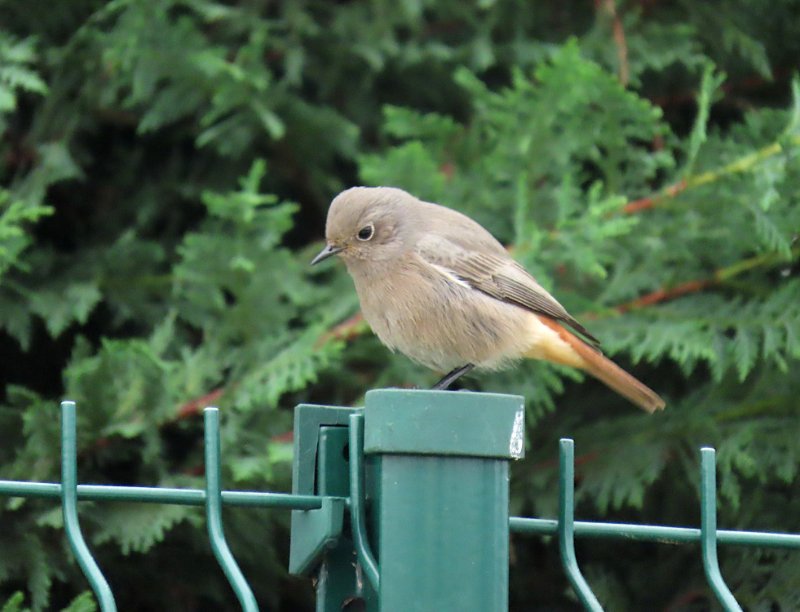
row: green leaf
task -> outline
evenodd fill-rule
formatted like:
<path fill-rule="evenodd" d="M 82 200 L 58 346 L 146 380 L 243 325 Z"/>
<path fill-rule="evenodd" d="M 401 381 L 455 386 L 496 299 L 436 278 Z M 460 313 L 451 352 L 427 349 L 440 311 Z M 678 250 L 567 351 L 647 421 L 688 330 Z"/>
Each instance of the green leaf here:
<path fill-rule="evenodd" d="M 151 505 L 105 504 L 102 525 L 94 532 L 93 541 L 98 545 L 113 541 L 118 544 L 123 555 L 134 553 L 145 553 L 162 541 L 173 527 L 196 513 L 196 509 L 187 506 L 171 505 Z"/>
<path fill-rule="evenodd" d="M 711 63 L 707 63 L 704 67 L 699 92 L 697 98 L 697 113 L 689 139 L 683 173 L 684 177 L 690 175 L 694 168 L 700 148 L 707 139 L 707 125 L 712 104 L 720 88 L 726 79 L 726 74 L 716 71 L 716 67 Z"/>
<path fill-rule="evenodd" d="M 94 599 L 94 594 L 90 591 L 85 591 L 71 601 L 68 607 L 64 609 L 64 612 L 95 612 L 97 609 L 97 605 Z"/>
<path fill-rule="evenodd" d="M 8 599 L 0 610 L 3 612 L 26 612 L 30 609 L 23 607 L 24 602 L 25 598 L 23 592 L 16 592 Z"/>
<path fill-rule="evenodd" d="M 57 337 L 73 323 L 85 323 L 94 308 L 100 301 L 102 294 L 96 284 L 92 282 L 78 282 L 69 284 L 58 291 L 40 291 L 31 299 L 31 309 L 44 320 L 49 333 L 53 337 Z"/>

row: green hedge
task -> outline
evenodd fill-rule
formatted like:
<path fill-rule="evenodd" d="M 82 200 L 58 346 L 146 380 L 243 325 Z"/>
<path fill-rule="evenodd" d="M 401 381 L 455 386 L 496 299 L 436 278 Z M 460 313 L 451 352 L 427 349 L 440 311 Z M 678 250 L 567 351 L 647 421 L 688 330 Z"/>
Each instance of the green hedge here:
<path fill-rule="evenodd" d="M 357 406 L 367 388 L 432 384 L 434 375 L 385 350 L 358 319 L 355 292 L 341 266 L 307 267 L 322 237 L 326 207 L 334 193 L 353 184 L 394 185 L 468 213 L 488 227 L 602 342 L 605 350 L 668 400 L 666 412 L 649 418 L 575 372 L 537 363 L 465 380 L 471 388 L 526 395 L 529 457 L 514 466 L 512 509 L 518 515 L 554 516 L 557 438 L 565 434 L 577 439 L 579 517 L 691 525 L 698 523 L 697 446 L 718 448 L 721 526 L 800 532 L 797 432 L 800 352 L 800 84 L 793 74 L 800 51 L 797 2 L 567 1 L 289 1 L 137 0 L 52 2 L 1 0 L 0 25 L 0 478 L 55 481 L 59 475 L 57 399 L 79 402 L 82 482 L 198 487 L 202 471 L 200 407 L 210 402 L 222 408 L 227 488 L 289 489 L 291 408 L 300 401 Z M 201 512 L 194 508 L 82 504 L 84 530 L 124 609 L 233 610 L 234 600 L 209 551 Z M 58 508 L 41 501 L 5 500 L 0 511 L 0 601 L 22 591 L 8 606 L 85 609 L 85 582 L 65 547 Z M 706 609 L 711 602 L 695 548 L 580 542 L 587 577 L 608 609 Z M 275 610 L 313 610 L 311 585 L 286 575 L 287 514 L 228 508 L 225 531 L 261 602 Z M 800 565 L 790 554 L 724 548 L 723 573 L 742 604 L 753 610 L 796 610 Z M 574 609 L 553 543 L 514 538 L 511 609 Z"/>

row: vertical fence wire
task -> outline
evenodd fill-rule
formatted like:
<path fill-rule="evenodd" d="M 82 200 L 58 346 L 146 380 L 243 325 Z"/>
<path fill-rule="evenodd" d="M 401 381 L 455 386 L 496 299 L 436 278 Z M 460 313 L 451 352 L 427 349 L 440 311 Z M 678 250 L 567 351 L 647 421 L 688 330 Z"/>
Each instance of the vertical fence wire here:
<path fill-rule="evenodd" d="M 205 461 L 206 483 L 206 513 L 208 534 L 213 552 L 236 595 L 244 612 L 257 612 L 258 608 L 254 594 L 237 564 L 225 538 L 222 521 L 222 510 L 220 454 L 219 412 L 218 408 L 209 407 L 204 410 Z"/>
<path fill-rule="evenodd" d="M 363 438 L 364 418 L 363 414 L 352 414 L 349 418 L 350 511 L 352 532 L 358 561 L 375 592 L 379 593 L 380 577 L 378 567 L 370 547 L 366 530 L 363 464 Z"/>
<path fill-rule="evenodd" d="M 716 492 L 716 477 L 715 450 L 711 448 L 701 448 L 701 549 L 704 570 L 709 584 L 719 602 L 727 612 L 743 612 L 741 608 L 726 584 L 720 570 L 717 553 Z"/>
<path fill-rule="evenodd" d="M 602 612 L 602 607 L 583 576 L 578 565 L 574 545 L 574 443 L 572 439 L 561 439 L 559 443 L 559 511 L 558 526 L 559 546 L 562 563 L 568 579 L 580 601 L 586 609 L 592 612 Z"/>
<path fill-rule="evenodd" d="M 61 502 L 65 532 L 71 549 L 83 573 L 87 579 L 99 603 L 102 612 L 116 612 L 116 604 L 109 585 L 92 555 L 82 535 L 78 519 L 77 502 L 77 431 L 75 402 L 65 400 L 61 405 L 62 449 L 61 456 L 62 464 Z"/>

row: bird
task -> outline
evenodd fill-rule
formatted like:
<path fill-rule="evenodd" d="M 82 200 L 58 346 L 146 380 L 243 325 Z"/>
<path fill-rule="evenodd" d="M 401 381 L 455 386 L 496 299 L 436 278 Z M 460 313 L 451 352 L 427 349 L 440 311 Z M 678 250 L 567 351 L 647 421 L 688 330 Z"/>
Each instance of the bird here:
<path fill-rule="evenodd" d="M 460 377 L 474 369 L 491 371 L 510 367 L 522 359 L 538 359 L 583 370 L 650 414 L 665 407 L 664 399 L 602 354 L 599 341 L 520 265 L 497 239 L 476 221 L 453 209 L 420 199 L 397 187 L 355 187 L 344 190 L 332 200 L 326 218 L 325 246 L 311 262 L 311 266 L 337 255 L 344 263 L 354 283 L 363 316 L 381 342 L 392 351 L 398 351 L 415 362 L 444 375 L 433 388 L 445 391 Z"/>

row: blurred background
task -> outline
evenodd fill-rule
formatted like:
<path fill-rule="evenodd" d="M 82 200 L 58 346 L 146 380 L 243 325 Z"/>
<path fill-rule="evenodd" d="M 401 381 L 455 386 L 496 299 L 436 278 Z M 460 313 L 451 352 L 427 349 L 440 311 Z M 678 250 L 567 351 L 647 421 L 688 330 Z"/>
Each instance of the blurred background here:
<path fill-rule="evenodd" d="M 598 0 L 528 1 L 126 0 L 0 1 L 0 478 L 48 481 L 59 480 L 58 399 L 78 401 L 81 482 L 202 487 L 202 406 L 221 406 L 225 488 L 288 491 L 290 486 L 292 408 L 301 402 L 359 406 L 367 389 L 383 386 L 430 386 L 437 375 L 383 349 L 359 318 L 355 291 L 341 264 L 307 265 L 321 245 L 327 206 L 337 191 L 356 184 L 392 185 L 468 213 L 489 229 L 603 343 L 604 350 L 668 400 L 665 413 L 649 417 L 592 380 L 553 366 L 529 362 L 505 373 L 468 377 L 460 384 L 470 389 L 523 394 L 527 402 L 527 457 L 512 466 L 513 514 L 555 517 L 558 437 L 576 438 L 578 518 L 683 525 L 699 525 L 699 445 L 714 445 L 718 450 L 720 527 L 800 532 L 798 413 L 800 390 L 800 82 L 800 3 L 795 0 Z M 82 527 L 124 610 L 236 610 L 236 602 L 210 552 L 201 507 L 82 503 Z M 580 540 L 577 551 L 590 584 L 608 610 L 713 610 L 696 546 Z M 60 509 L 48 501 L 4 499 L 0 511 L 0 603 L 19 590 L 34 610 L 60 609 L 87 587 L 62 538 Z M 311 581 L 287 576 L 288 512 L 227 508 L 224 519 L 233 550 L 266 610 L 313 610 Z M 765 611 L 800 610 L 798 553 L 728 547 L 719 553 L 727 582 L 745 608 Z M 555 541 L 512 537 L 511 610 L 578 610 L 559 565 Z"/>

